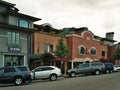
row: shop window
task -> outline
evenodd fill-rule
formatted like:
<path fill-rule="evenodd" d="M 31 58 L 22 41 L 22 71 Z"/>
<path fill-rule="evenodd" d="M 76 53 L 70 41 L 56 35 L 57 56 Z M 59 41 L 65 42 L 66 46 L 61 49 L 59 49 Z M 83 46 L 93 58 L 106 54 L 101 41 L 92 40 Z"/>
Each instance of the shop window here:
<path fill-rule="evenodd" d="M 90 53 L 93 55 L 97 54 L 96 53 L 96 48 L 92 47 L 94 48 L 91 48 Z"/>
<path fill-rule="evenodd" d="M 4 64 L 6 66 L 23 66 L 24 64 L 24 60 L 23 56 L 17 56 L 5 55 L 5 59 Z"/>

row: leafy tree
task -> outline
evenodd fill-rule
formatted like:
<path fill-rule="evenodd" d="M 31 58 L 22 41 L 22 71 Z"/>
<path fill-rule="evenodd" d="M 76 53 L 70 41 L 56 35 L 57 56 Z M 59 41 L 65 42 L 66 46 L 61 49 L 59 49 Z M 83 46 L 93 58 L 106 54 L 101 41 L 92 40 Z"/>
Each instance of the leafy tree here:
<path fill-rule="evenodd" d="M 120 49 L 119 46 L 113 55 L 113 60 L 120 60 Z"/>
<path fill-rule="evenodd" d="M 72 27 L 70 28 L 64 28 L 60 31 L 63 31 L 59 34 L 61 35 L 64 35 L 69 34 L 73 32 L 74 32 L 74 28 Z"/>
<path fill-rule="evenodd" d="M 60 59 L 61 63 L 61 66 L 60 67 L 62 71 L 62 73 L 66 74 L 66 68 L 64 68 L 63 64 L 68 63 L 64 61 L 66 60 L 62 60 L 69 56 L 69 51 L 68 47 L 64 44 L 64 42 L 63 38 L 61 38 L 58 43 L 56 47 L 56 48 L 55 52 L 54 52 L 56 56 Z"/>
<path fill-rule="evenodd" d="M 64 44 L 64 42 L 63 38 L 61 38 L 58 43 L 56 47 L 56 49 L 54 53 L 55 53 L 55 55 L 61 58 L 64 58 L 69 56 L 69 50 L 67 46 L 67 45 Z"/>

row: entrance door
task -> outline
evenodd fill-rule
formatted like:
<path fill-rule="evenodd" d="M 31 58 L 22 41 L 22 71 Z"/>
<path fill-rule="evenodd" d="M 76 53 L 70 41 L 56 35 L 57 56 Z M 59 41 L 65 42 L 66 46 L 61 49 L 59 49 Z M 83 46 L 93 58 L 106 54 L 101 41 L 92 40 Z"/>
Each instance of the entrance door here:
<path fill-rule="evenodd" d="M 24 64 L 24 56 L 12 55 L 5 55 L 5 59 L 4 66 L 23 66 Z"/>

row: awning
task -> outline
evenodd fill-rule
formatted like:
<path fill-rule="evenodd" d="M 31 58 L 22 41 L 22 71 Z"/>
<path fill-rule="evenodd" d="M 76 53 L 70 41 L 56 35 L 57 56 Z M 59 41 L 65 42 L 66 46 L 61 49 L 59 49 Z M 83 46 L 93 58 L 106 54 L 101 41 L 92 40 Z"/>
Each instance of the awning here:
<path fill-rule="evenodd" d="M 50 53 L 43 53 L 41 56 L 41 60 L 52 61 L 55 59 L 54 55 L 53 55 Z"/>
<path fill-rule="evenodd" d="M 55 60 L 58 61 L 67 61 L 70 60 L 66 57 L 61 57 L 63 58 L 57 57 L 55 57 Z"/>
<path fill-rule="evenodd" d="M 30 56 L 30 60 L 40 60 L 41 59 L 41 55 L 39 54 L 31 54 Z"/>

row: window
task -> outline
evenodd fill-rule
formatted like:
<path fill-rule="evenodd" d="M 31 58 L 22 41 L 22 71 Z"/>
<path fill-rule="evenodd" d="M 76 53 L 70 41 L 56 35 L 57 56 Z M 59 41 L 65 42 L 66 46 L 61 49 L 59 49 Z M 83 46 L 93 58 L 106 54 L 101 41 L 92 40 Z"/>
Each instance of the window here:
<path fill-rule="evenodd" d="M 17 71 L 13 68 L 4 68 L 4 73 L 16 72 Z"/>
<path fill-rule="evenodd" d="M 21 27 L 29 28 L 29 22 L 28 21 L 19 19 L 18 21 L 17 19 L 17 25 Z"/>
<path fill-rule="evenodd" d="M 105 56 L 105 51 L 102 51 L 102 56 Z"/>
<path fill-rule="evenodd" d="M 79 54 L 85 54 L 85 47 L 84 46 L 80 46 L 78 47 L 79 51 Z"/>
<path fill-rule="evenodd" d="M 37 72 L 41 71 L 41 68 L 37 68 L 36 70 L 35 68 L 35 72 Z"/>
<path fill-rule="evenodd" d="M 45 44 L 44 47 L 44 52 L 50 53 L 48 52 L 53 52 L 53 45 L 47 44 Z"/>
<path fill-rule="evenodd" d="M 86 64 L 82 64 L 78 67 L 81 68 L 85 68 L 90 66 L 90 64 L 88 63 Z"/>
<path fill-rule="evenodd" d="M 27 68 L 25 67 L 16 67 L 21 71 L 27 71 Z"/>
<path fill-rule="evenodd" d="M 4 68 L 0 68 L 0 74 L 3 74 L 4 72 Z"/>
<path fill-rule="evenodd" d="M 104 64 L 100 62 L 101 63 L 97 62 L 99 63 L 95 62 L 97 63 L 93 63 L 90 65 L 95 66 L 103 66 Z"/>
<path fill-rule="evenodd" d="M 42 69 L 42 71 L 54 70 L 53 69 L 55 68 L 49 67 L 44 67 L 40 69 Z"/>
<path fill-rule="evenodd" d="M 96 53 L 96 48 L 92 47 L 94 48 L 91 48 L 90 53 L 93 55 L 97 54 Z"/>
<path fill-rule="evenodd" d="M 19 44 L 20 40 L 20 34 L 15 32 L 8 32 L 8 44 Z"/>

